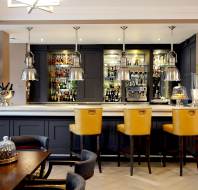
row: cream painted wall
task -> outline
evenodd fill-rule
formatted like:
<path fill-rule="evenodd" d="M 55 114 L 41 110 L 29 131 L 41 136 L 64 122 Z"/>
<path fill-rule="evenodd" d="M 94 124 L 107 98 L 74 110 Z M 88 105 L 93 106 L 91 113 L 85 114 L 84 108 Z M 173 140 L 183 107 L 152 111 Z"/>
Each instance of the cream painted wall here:
<path fill-rule="evenodd" d="M 23 81 L 20 79 L 22 70 L 24 67 L 24 58 L 25 54 L 26 46 L 25 44 L 10 44 L 10 82 L 13 83 L 13 88 L 15 92 L 15 94 L 11 101 L 10 102 L 11 105 L 19 105 L 26 104 L 26 98 L 25 85 L 25 81 Z"/>

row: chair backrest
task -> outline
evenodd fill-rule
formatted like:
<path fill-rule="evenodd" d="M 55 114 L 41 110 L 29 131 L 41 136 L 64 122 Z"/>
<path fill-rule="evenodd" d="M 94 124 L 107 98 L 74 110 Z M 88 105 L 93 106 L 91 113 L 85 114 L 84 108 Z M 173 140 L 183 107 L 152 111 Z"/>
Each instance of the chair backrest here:
<path fill-rule="evenodd" d="M 79 175 L 75 173 L 69 172 L 67 173 L 66 184 L 66 190 L 85 190 L 85 184 L 86 184 L 84 179 Z"/>
<path fill-rule="evenodd" d="M 178 109 L 173 109 L 173 132 L 175 135 L 184 136 L 189 136 L 198 135 L 198 109 L 190 108 L 191 109 L 187 108 L 184 109 L 182 108 Z"/>
<path fill-rule="evenodd" d="M 11 139 L 15 144 L 17 150 L 32 150 L 36 149 L 43 150 L 48 150 L 49 142 L 49 141 L 48 137 L 44 136 L 39 136 L 31 135 L 33 136 L 28 135 L 26 136 L 12 136 Z"/>
<path fill-rule="evenodd" d="M 102 125 L 102 108 L 87 108 L 89 109 L 80 108 L 75 110 L 75 124 L 79 129 L 80 134 L 87 135 L 96 135 L 101 133 Z"/>
<path fill-rule="evenodd" d="M 151 121 L 152 109 L 150 108 L 127 108 L 129 109 L 124 109 L 124 119 L 125 133 L 129 135 L 149 135 L 151 130 Z"/>
<path fill-rule="evenodd" d="M 96 162 L 97 156 L 96 154 L 90 151 L 86 150 L 82 150 L 81 155 L 80 162 L 79 162 L 75 164 L 75 170 L 74 168 L 75 173 L 79 174 L 80 175 L 86 180 L 90 178 L 94 175 L 94 171 Z"/>

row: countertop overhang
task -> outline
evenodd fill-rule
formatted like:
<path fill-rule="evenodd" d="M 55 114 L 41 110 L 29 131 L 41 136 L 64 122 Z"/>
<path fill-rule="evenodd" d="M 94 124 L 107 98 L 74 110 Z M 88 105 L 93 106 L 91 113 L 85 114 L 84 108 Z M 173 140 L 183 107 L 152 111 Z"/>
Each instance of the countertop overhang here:
<path fill-rule="evenodd" d="M 74 116 L 74 110 L 78 108 L 98 107 L 102 107 L 103 109 L 103 116 L 123 116 L 123 109 L 126 108 L 134 108 L 139 107 L 137 108 L 151 107 L 152 109 L 152 116 L 163 117 L 167 117 L 172 116 L 172 109 L 176 107 L 175 106 L 167 105 L 158 105 L 138 104 L 95 104 L 97 105 L 91 104 L 86 104 L 82 105 L 76 104 L 40 104 L 34 105 L 29 104 L 25 105 L 20 105 L 14 106 L 0 107 L 0 116 Z"/>

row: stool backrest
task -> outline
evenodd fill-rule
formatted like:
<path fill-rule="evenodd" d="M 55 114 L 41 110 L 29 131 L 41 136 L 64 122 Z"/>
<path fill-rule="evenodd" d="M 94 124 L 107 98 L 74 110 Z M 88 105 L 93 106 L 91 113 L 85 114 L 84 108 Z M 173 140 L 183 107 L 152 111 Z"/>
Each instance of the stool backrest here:
<path fill-rule="evenodd" d="M 188 109 L 184 108 L 186 109 L 173 109 L 173 133 L 180 136 L 189 136 L 198 135 L 198 109 L 193 109 L 193 108 Z"/>
<path fill-rule="evenodd" d="M 124 119 L 125 133 L 129 135 L 149 135 L 151 130 L 151 121 L 152 109 L 150 108 L 138 108 L 136 109 L 125 109 L 124 112 Z"/>
<path fill-rule="evenodd" d="M 102 108 L 90 108 L 86 109 L 82 108 L 84 109 L 76 109 L 75 112 L 75 126 L 79 128 L 79 132 L 85 135 L 96 135 L 101 133 L 102 125 Z"/>

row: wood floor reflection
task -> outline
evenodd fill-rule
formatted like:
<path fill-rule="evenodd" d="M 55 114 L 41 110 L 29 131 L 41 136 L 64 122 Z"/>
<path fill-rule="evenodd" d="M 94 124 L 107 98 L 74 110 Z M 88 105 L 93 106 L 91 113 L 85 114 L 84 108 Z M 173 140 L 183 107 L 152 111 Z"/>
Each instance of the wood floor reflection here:
<path fill-rule="evenodd" d="M 117 167 L 116 162 L 103 162 L 102 165 L 103 172 L 101 175 L 98 171 L 98 169 L 96 166 L 94 177 L 87 181 L 86 186 L 86 190 L 146 190 L 198 190 L 198 171 L 195 163 L 188 163 L 184 168 L 183 177 L 179 177 L 179 167 L 177 163 L 167 163 L 167 167 L 163 168 L 159 163 L 152 163 L 152 174 L 148 174 L 148 169 L 145 163 L 142 163 L 139 167 L 135 163 L 134 171 L 134 175 L 132 176 L 129 175 L 129 167 L 128 163 L 121 163 L 121 167 Z M 67 171 L 72 171 L 73 167 L 56 166 L 49 178 L 65 178 Z"/>

